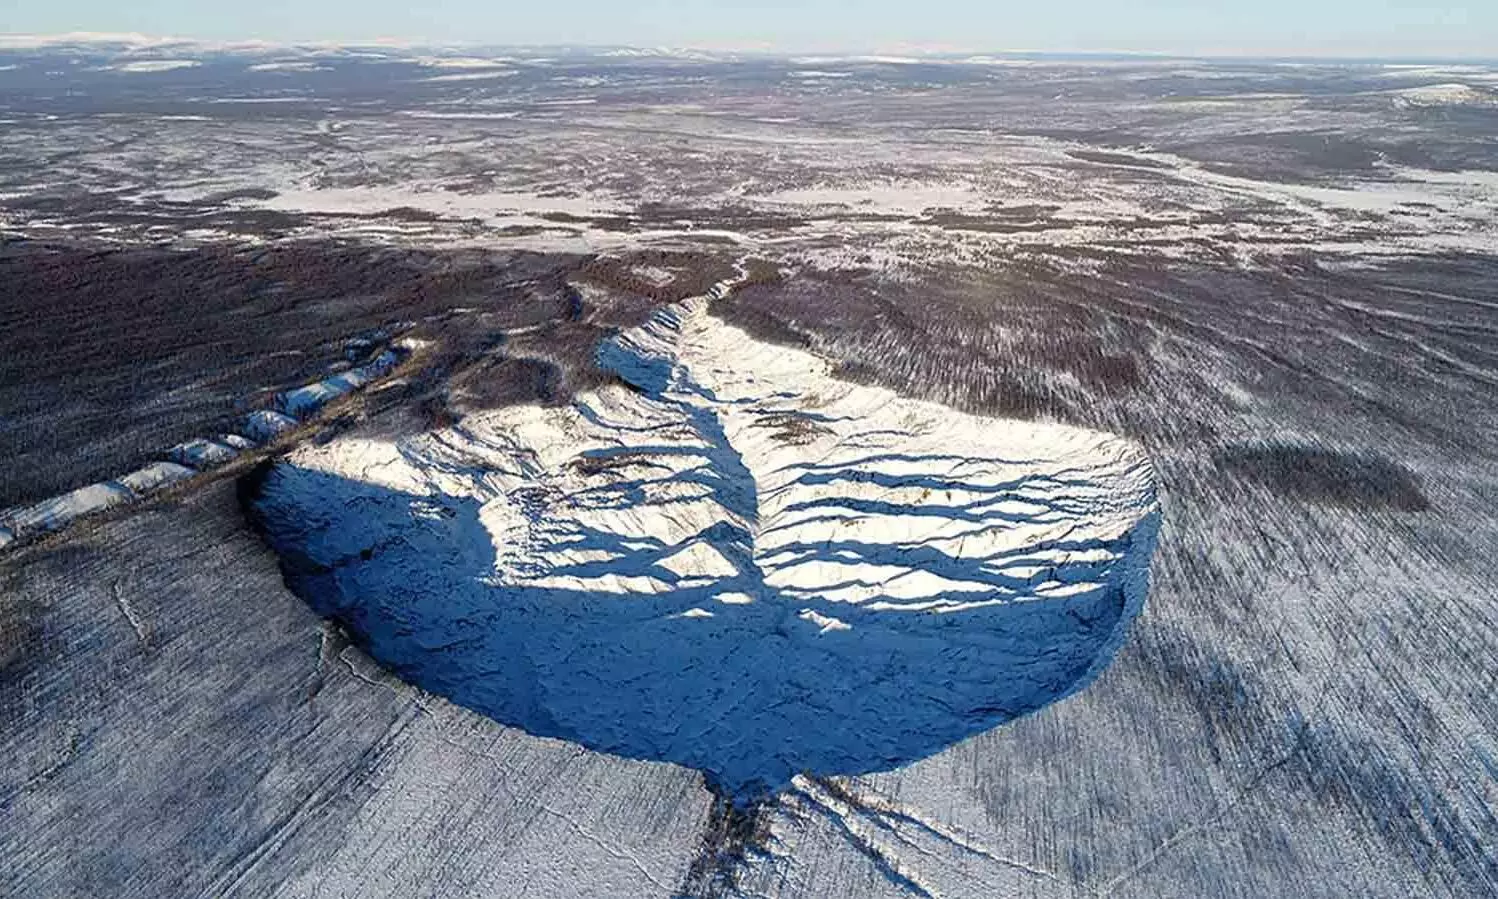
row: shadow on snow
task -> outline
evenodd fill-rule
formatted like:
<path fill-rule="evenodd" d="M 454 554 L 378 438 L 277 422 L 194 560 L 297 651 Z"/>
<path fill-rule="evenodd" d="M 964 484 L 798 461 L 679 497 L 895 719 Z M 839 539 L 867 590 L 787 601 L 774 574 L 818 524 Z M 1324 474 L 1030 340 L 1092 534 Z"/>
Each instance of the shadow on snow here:
<path fill-rule="evenodd" d="M 958 594 L 962 601 L 1021 596 L 1039 580 L 1102 585 L 1071 596 L 999 602 L 940 614 L 874 601 L 859 604 L 826 601 L 813 589 L 772 588 L 756 563 L 753 534 L 725 521 L 688 540 L 710 544 L 735 572 L 718 578 L 685 577 L 660 564 L 684 546 L 567 523 L 549 534 L 554 546 L 598 553 L 598 561 L 551 565 L 544 549 L 532 557 L 548 576 L 650 576 L 670 587 L 662 592 L 573 590 L 506 583 L 475 498 L 415 495 L 282 463 L 265 467 L 241 484 L 247 509 L 280 557 L 288 585 L 320 613 L 344 623 L 372 655 L 408 681 L 507 724 L 619 755 L 696 767 L 740 802 L 780 789 L 797 773 L 856 774 L 898 767 L 1067 696 L 1089 683 L 1110 661 L 1142 600 L 1156 522 L 1152 514 L 1114 544 L 1084 541 L 1048 549 L 1113 549 L 1115 561 L 1062 563 L 1030 578 L 1005 573 L 1015 565 L 1034 565 L 1033 546 L 987 558 L 961 558 L 921 545 L 848 540 L 775 546 L 767 551 L 783 567 L 818 562 L 893 565 L 992 588 L 990 593 Z M 627 498 L 645 483 L 624 481 L 603 491 Z M 724 506 L 751 508 L 754 500 L 729 490 Z M 519 503 L 537 523 L 545 519 L 544 503 Z M 739 480 L 710 478 L 704 486 L 716 492 Z M 754 600 L 743 605 L 721 601 L 738 594 Z"/>

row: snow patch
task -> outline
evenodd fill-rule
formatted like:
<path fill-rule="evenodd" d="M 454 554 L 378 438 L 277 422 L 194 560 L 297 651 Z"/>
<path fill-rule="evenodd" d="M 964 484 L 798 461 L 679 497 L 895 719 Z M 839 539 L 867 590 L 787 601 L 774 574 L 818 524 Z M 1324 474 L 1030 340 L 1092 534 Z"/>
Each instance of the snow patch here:
<path fill-rule="evenodd" d="M 490 120 L 503 120 L 519 118 L 519 111 L 495 112 L 442 112 L 423 110 L 414 110 L 400 113 L 400 114 L 411 118 L 441 120 L 445 119 L 454 120 L 473 120 L 477 121 Z"/>
<path fill-rule="evenodd" d="M 172 485 L 189 479 L 199 474 L 194 469 L 174 462 L 158 462 L 119 478 L 117 482 L 138 496 L 143 496 Z"/>
<path fill-rule="evenodd" d="M 286 72 L 303 73 L 332 71 L 330 68 L 311 61 L 277 61 L 255 64 L 247 67 L 247 71 L 258 72 Z"/>
<path fill-rule="evenodd" d="M 1397 104 L 1409 106 L 1421 106 L 1498 105 L 1498 94 L 1490 90 L 1475 88 L 1469 85 L 1460 83 L 1445 83 L 1413 87 L 1387 92 Z"/>
<path fill-rule="evenodd" d="M 168 451 L 167 457 L 176 463 L 203 471 L 224 465 L 232 461 L 240 454 L 240 450 L 232 446 L 206 439 L 197 439 L 177 446 Z"/>
<path fill-rule="evenodd" d="M 124 73 L 158 73 L 199 67 L 202 62 L 195 60 L 180 59 L 176 60 L 142 60 L 123 63 L 109 67 L 113 71 Z"/>
<path fill-rule="evenodd" d="M 451 69 L 490 69 L 507 67 L 518 60 L 507 57 L 498 58 L 488 57 L 421 57 L 414 61 L 419 65 L 428 68 Z"/>
<path fill-rule="evenodd" d="M 673 283 L 677 276 L 675 272 L 657 266 L 637 265 L 630 269 L 631 273 L 655 287 L 664 287 Z"/>
<path fill-rule="evenodd" d="M 819 634 L 824 635 L 832 632 L 852 630 L 851 626 L 838 619 L 808 609 L 801 612 L 799 618 L 812 624 L 819 628 Z"/>
<path fill-rule="evenodd" d="M 304 418 L 321 410 L 324 406 L 365 386 L 393 370 L 400 362 L 400 355 L 392 350 L 384 353 L 373 362 L 321 381 L 281 394 L 277 399 L 278 410 L 283 414 L 297 418 Z"/>
<path fill-rule="evenodd" d="M 504 70 L 477 72 L 466 72 L 434 76 L 422 79 L 426 83 L 455 82 L 492 80 L 513 77 L 519 73 L 515 70 Z"/>
<path fill-rule="evenodd" d="M 285 433 L 295 430 L 299 425 L 296 419 L 288 415 L 270 410 L 261 410 L 251 414 L 246 420 L 246 433 L 252 439 L 261 443 L 270 443 Z"/>
<path fill-rule="evenodd" d="M 756 196 L 755 200 L 774 205 L 808 207 L 841 207 L 866 212 L 914 215 L 933 209 L 976 209 L 984 206 L 989 200 L 973 186 L 959 182 L 894 181 L 883 183 L 870 183 L 847 185 L 832 185 L 776 191 Z"/>
<path fill-rule="evenodd" d="M 135 498 L 128 488 L 116 482 L 103 482 L 86 486 L 28 507 L 9 512 L 0 524 L 16 536 L 58 531 L 78 519 L 122 504 Z"/>

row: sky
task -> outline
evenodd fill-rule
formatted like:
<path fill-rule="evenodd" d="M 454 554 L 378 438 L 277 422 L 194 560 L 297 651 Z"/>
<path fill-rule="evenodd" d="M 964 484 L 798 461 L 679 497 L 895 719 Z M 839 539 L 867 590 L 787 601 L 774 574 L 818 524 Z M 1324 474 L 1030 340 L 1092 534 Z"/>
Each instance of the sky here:
<path fill-rule="evenodd" d="M 0 0 L 0 33 L 123 32 L 222 40 L 353 41 L 384 39 L 446 43 L 615 45 L 745 49 L 789 52 L 935 50 L 974 52 L 1012 50 L 1160 52 L 1190 54 L 1404 57 L 1498 57 L 1498 0 L 1417 3 L 1401 0 L 928 0 L 472 0 L 81 0 Z"/>

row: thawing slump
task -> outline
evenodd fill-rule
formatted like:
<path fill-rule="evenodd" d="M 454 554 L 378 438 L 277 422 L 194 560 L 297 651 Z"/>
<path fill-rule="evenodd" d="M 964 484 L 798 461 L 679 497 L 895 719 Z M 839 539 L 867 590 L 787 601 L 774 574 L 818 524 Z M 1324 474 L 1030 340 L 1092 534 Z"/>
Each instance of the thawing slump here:
<path fill-rule="evenodd" d="M 250 506 L 280 555 L 290 586 L 321 612 L 344 621 L 374 656 L 412 682 L 508 724 L 614 754 L 691 765 L 741 800 L 779 789 L 798 773 L 848 774 L 895 768 L 1064 697 L 1086 685 L 1109 663 L 1144 599 L 1156 527 L 1153 472 L 1137 446 L 1113 436 L 1073 428 L 984 418 L 831 378 L 828 363 L 810 353 L 764 344 L 710 316 L 704 299 L 675 306 L 599 351 L 621 380 L 562 408 L 518 407 L 471 415 L 460 426 L 397 442 L 346 439 L 300 450 L 249 485 Z"/>

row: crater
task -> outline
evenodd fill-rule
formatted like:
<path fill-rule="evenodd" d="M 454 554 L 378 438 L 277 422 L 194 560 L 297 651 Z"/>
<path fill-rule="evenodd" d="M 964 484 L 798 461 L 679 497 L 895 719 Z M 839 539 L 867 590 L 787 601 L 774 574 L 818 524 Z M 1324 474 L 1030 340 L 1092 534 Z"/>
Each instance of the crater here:
<path fill-rule="evenodd" d="M 341 621 L 373 656 L 408 681 L 507 724 L 605 752 L 697 768 L 741 805 L 782 789 L 796 774 L 844 775 L 894 769 L 1073 694 L 1107 667 L 1144 602 L 1157 525 L 1153 470 L 1137 446 L 1112 435 L 1060 426 L 973 416 L 832 377 L 829 363 L 810 353 L 761 342 L 709 315 L 707 300 L 690 300 L 602 345 L 598 360 L 618 378 L 562 407 L 516 406 L 471 414 L 456 425 L 396 442 L 348 437 L 298 451 L 242 484 L 246 507 L 279 556 L 288 585 L 322 614 Z"/>

